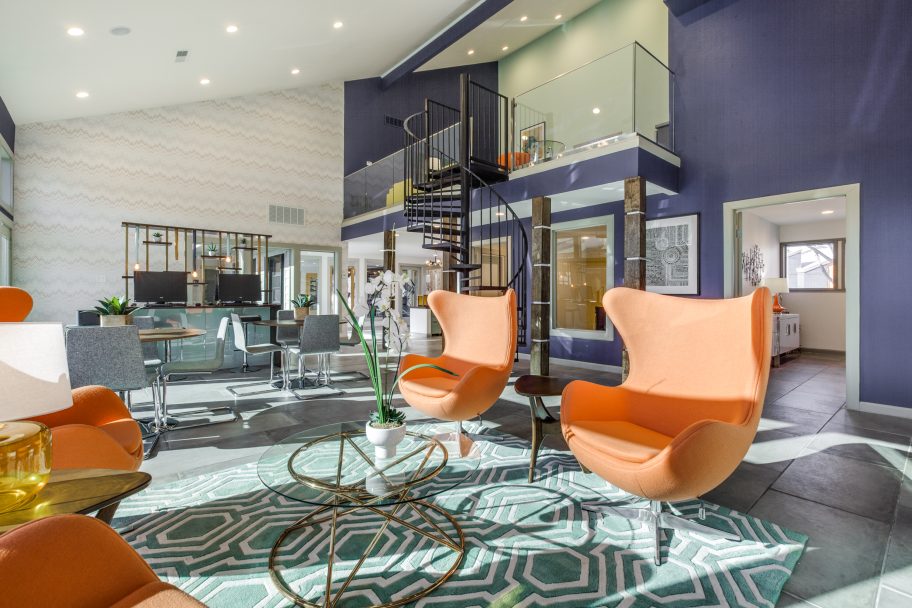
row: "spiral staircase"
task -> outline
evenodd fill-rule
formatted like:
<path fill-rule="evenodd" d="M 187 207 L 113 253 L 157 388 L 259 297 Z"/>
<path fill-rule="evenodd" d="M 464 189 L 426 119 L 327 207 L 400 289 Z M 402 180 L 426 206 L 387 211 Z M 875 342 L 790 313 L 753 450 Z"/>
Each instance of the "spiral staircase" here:
<path fill-rule="evenodd" d="M 527 308 L 526 269 L 529 252 L 528 238 L 522 222 L 513 209 L 491 185 L 507 180 L 512 147 L 511 105 L 506 97 L 462 75 L 460 79 L 460 108 L 454 108 L 427 98 L 424 110 L 404 120 L 405 144 L 404 177 L 406 230 L 422 234 L 424 247 L 446 257 L 443 270 L 457 273 L 457 291 L 479 295 L 496 295 L 511 287 L 516 291 L 518 307 L 518 346 L 527 343 Z"/>

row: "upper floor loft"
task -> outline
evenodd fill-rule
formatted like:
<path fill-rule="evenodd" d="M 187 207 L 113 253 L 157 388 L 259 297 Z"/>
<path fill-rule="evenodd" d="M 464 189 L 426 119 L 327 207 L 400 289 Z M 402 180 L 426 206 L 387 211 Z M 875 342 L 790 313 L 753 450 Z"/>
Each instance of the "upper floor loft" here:
<path fill-rule="evenodd" d="M 425 126 L 428 140 L 439 148 L 460 149 L 462 133 L 468 133 L 469 147 L 466 158 L 484 158 L 491 167 L 477 167 L 513 180 L 561 169 L 564 174 L 569 166 L 576 174 L 602 170 L 605 162 L 588 162 L 623 152 L 629 156 L 634 148 L 647 151 L 675 169 L 679 163 L 675 155 L 673 100 L 674 75 L 665 64 L 637 41 L 547 81 L 501 104 L 468 117 L 471 122 L 464 130 L 456 119 Z M 406 153 L 403 149 L 346 176 L 344 183 L 344 214 L 347 220 L 397 207 L 404 202 L 411 185 L 405 183 Z M 677 179 L 665 179 L 662 185 L 667 191 L 674 191 Z M 580 181 L 592 182 L 594 177 Z"/>

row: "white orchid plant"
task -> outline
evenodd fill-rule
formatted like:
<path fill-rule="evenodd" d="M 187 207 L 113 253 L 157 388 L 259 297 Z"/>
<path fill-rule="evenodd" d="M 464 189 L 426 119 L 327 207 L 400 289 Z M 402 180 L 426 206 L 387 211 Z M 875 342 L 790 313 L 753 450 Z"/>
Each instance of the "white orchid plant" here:
<path fill-rule="evenodd" d="M 365 336 L 365 329 L 341 292 L 336 291 L 347 312 L 349 323 L 358 337 L 363 350 L 376 400 L 376 411 L 372 412 L 370 420 L 374 427 L 391 428 L 404 424 L 405 414 L 392 406 L 394 391 L 402 378 L 416 369 L 433 368 L 454 376 L 453 372 L 433 364 L 425 363 L 412 366 L 397 375 L 403 354 L 408 345 L 408 327 L 403 317 L 394 305 L 396 295 L 411 281 L 406 274 L 398 275 L 388 270 L 368 281 L 365 290 L 368 311 L 364 318 L 370 325 L 369 335 Z M 389 365 L 391 351 L 396 357 L 395 367 Z M 385 350 L 385 365 L 381 365 L 380 349 Z M 381 332 L 379 349 L 377 342 L 377 329 Z"/>

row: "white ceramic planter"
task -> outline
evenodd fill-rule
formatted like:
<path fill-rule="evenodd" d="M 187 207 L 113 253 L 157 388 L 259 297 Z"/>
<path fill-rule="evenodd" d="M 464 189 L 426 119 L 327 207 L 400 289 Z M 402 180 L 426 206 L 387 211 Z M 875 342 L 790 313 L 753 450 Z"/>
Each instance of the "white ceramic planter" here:
<path fill-rule="evenodd" d="M 107 327 L 122 326 L 132 324 L 130 315 L 100 315 L 99 317 L 101 327 Z"/>
<path fill-rule="evenodd" d="M 375 458 L 380 460 L 394 458 L 396 455 L 398 444 L 406 437 L 406 427 L 405 423 L 393 428 L 374 428 L 369 420 L 365 427 L 365 431 L 368 441 L 374 445 Z"/>
<path fill-rule="evenodd" d="M 310 309 L 309 307 L 295 307 L 294 310 L 294 320 L 302 320 L 309 315 Z"/>

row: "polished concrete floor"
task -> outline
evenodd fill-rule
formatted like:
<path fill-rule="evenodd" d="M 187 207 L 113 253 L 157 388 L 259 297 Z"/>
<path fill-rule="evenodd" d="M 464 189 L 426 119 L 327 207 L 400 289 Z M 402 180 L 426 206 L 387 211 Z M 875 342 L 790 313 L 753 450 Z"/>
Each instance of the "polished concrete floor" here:
<path fill-rule="evenodd" d="M 780 606 L 859 607 L 912 607 L 912 465 L 909 461 L 912 420 L 846 411 L 844 361 L 838 357 L 806 353 L 772 370 L 760 432 L 744 462 L 724 484 L 706 496 L 707 500 L 739 510 L 809 535 L 807 550 L 780 600 Z M 363 358 L 353 349 L 347 349 L 333 361 L 337 380 L 354 379 L 339 384 L 345 395 L 302 401 L 278 391 L 233 399 L 224 387 L 242 384 L 241 393 L 262 391 L 266 374 L 225 373 L 199 380 L 173 383 L 168 389 L 173 411 L 191 407 L 234 405 L 242 420 L 211 426 L 173 430 L 165 435 L 156 454 L 142 465 L 159 484 L 184 476 L 255 460 L 268 446 L 297 431 L 344 420 L 365 420 L 374 405 L 369 383 L 345 372 L 362 368 Z M 508 386 L 500 401 L 485 415 L 484 423 L 523 438 L 532 436 L 528 403 Z M 552 374 L 610 384 L 619 383 L 617 375 L 572 367 L 552 365 Z M 439 340 L 412 340 L 412 351 L 432 354 L 440 350 Z M 544 444 L 557 449 L 567 449 L 561 437 L 547 437 Z M 516 363 L 515 377 L 527 372 L 527 361 Z M 149 393 L 135 395 L 135 401 L 149 400 Z M 560 398 L 545 401 L 556 406 Z M 139 402 L 136 411 L 145 409 Z"/>

